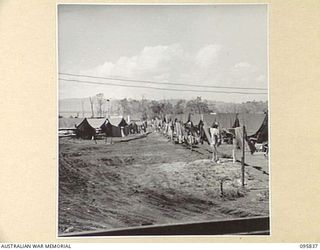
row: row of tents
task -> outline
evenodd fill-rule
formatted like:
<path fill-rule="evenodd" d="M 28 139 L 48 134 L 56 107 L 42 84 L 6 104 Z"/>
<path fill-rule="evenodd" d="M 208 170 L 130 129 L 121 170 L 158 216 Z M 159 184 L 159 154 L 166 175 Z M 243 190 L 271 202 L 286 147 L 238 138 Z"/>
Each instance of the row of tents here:
<path fill-rule="evenodd" d="M 214 123 L 218 123 L 220 129 L 225 130 L 236 127 L 242 126 L 246 126 L 246 132 L 249 137 L 256 138 L 257 142 L 259 143 L 268 141 L 268 114 L 248 113 L 218 113 L 216 114 L 179 114 L 175 115 L 169 114 L 164 117 L 164 122 L 175 121 L 175 120 L 180 121 L 185 124 L 189 121 L 191 121 L 195 127 L 203 120 L 209 127 Z M 101 132 L 106 134 L 109 137 L 122 137 L 128 135 L 131 131 L 132 121 L 136 124 L 141 125 L 142 121 L 136 120 L 131 120 L 131 124 L 122 117 L 118 117 L 114 118 L 59 118 L 59 131 L 73 131 L 77 137 L 85 139 L 92 139 L 96 134 Z"/>
<path fill-rule="evenodd" d="M 70 132 L 74 133 L 78 138 L 87 139 L 91 139 L 95 137 L 99 133 L 105 133 L 109 137 L 123 137 L 129 134 L 129 125 L 124 118 L 65 118 L 59 118 L 59 131 L 64 132 L 62 131 Z"/>
<path fill-rule="evenodd" d="M 167 115 L 163 118 L 165 122 L 173 121 L 175 120 L 180 121 L 185 124 L 189 121 L 191 121 L 195 127 L 202 121 L 206 123 L 208 127 L 215 123 L 218 123 L 219 129 L 226 130 L 232 128 L 245 126 L 247 135 L 252 138 L 256 138 L 256 142 L 260 143 L 268 141 L 268 113 L 215 113 L 213 114 L 189 114 Z"/>

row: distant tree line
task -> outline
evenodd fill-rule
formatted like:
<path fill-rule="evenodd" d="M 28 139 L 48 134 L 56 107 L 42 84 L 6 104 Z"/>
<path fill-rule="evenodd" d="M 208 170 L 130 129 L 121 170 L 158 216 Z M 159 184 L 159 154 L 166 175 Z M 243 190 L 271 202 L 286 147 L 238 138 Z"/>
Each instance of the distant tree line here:
<path fill-rule="evenodd" d="M 149 100 L 142 98 L 141 100 L 129 99 L 126 98 L 119 101 L 123 115 L 129 115 L 138 116 L 143 119 L 158 117 L 164 117 L 165 114 L 175 114 L 192 113 L 197 114 L 214 113 L 212 112 L 221 113 L 260 113 L 265 112 L 268 108 L 268 102 L 257 102 L 255 101 L 238 104 L 236 103 L 232 103 L 216 102 L 204 100 L 200 97 L 190 100 L 186 100 L 182 99 L 178 100 L 163 100 L 159 101 L 153 100 Z"/>
<path fill-rule="evenodd" d="M 267 111 L 269 103 L 260 101 L 251 101 L 240 103 L 220 102 L 202 99 L 201 96 L 191 100 L 180 99 L 160 100 L 151 100 L 143 98 L 139 100 L 126 98 L 119 100 L 112 100 L 112 103 L 109 99 L 105 98 L 103 93 L 100 93 L 88 98 L 90 103 L 90 109 L 91 117 L 105 117 L 109 114 L 116 115 L 130 116 L 142 119 L 151 119 L 155 117 L 163 118 L 165 114 L 176 114 L 191 113 L 195 114 L 216 113 L 261 113 Z M 82 118 L 84 115 L 85 111 L 84 104 L 85 99 L 81 99 Z"/>

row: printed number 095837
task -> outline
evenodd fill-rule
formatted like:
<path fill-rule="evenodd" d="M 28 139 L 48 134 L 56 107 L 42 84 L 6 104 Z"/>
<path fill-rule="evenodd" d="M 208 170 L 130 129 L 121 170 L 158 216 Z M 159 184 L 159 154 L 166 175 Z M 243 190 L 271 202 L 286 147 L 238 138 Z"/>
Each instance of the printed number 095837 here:
<path fill-rule="evenodd" d="M 317 248 L 318 246 L 318 244 L 300 244 L 300 248 L 308 248 L 306 249 Z"/>

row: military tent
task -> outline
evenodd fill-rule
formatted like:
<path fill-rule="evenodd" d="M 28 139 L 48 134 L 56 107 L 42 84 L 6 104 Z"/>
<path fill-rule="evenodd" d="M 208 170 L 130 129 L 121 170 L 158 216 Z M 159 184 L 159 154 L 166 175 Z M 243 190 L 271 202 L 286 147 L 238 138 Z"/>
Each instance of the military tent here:
<path fill-rule="evenodd" d="M 129 128 L 127 122 L 123 119 L 125 118 L 109 118 L 105 120 L 105 121 L 100 127 L 101 131 L 105 133 L 107 137 L 122 137 L 121 128 L 123 129 L 124 136 L 128 135 L 129 133 Z"/>
<path fill-rule="evenodd" d="M 78 138 L 87 139 L 92 139 L 96 134 L 96 129 L 91 126 L 86 118 L 84 118 L 81 123 L 76 126 L 76 132 L 75 130 L 76 135 Z"/>
<path fill-rule="evenodd" d="M 260 127 L 263 121 L 265 116 L 264 114 L 254 113 L 242 113 L 238 114 L 234 113 L 219 113 L 215 114 L 203 114 L 204 120 L 208 126 L 212 126 L 212 124 L 216 122 L 219 124 L 219 128 L 222 129 L 227 129 L 241 126 L 245 126 L 246 127 L 246 131 L 248 135 L 252 135 L 256 133 Z"/>
<path fill-rule="evenodd" d="M 101 131 L 105 133 L 107 137 L 119 137 L 123 136 L 121 134 L 121 128 L 117 126 L 114 126 L 109 120 L 108 118 L 101 126 Z"/>
<path fill-rule="evenodd" d="M 225 129 L 232 128 L 234 124 L 236 118 L 236 114 L 232 113 L 217 113 L 213 114 L 203 114 L 203 118 L 205 123 L 209 126 L 211 127 L 213 124 L 213 123 L 217 122 L 219 124 L 219 128 L 221 129 Z"/>
<path fill-rule="evenodd" d="M 118 127 L 122 129 L 124 134 L 123 135 L 123 136 L 127 136 L 129 133 L 129 126 L 125 119 L 123 117 L 118 125 Z"/>
<path fill-rule="evenodd" d="M 124 118 L 122 118 L 118 125 L 118 127 L 123 127 L 128 126 L 128 125 Z"/>
<path fill-rule="evenodd" d="M 220 113 L 216 114 L 205 114 L 203 115 L 206 126 L 210 127 L 213 123 L 217 122 L 219 124 L 219 128 L 226 131 L 230 132 L 232 127 L 233 128 L 245 126 L 246 128 L 246 135 L 251 138 L 259 138 L 258 141 L 265 140 L 268 136 L 266 131 L 268 122 L 263 120 L 265 119 L 265 114 L 249 113 L 243 113 L 239 114 L 231 113 Z M 251 150 L 252 152 L 252 148 L 250 146 Z"/>
<path fill-rule="evenodd" d="M 239 113 L 238 116 L 240 122 L 240 126 L 244 126 L 246 127 L 246 131 L 248 136 L 253 135 L 258 131 L 265 118 L 265 114 L 261 113 Z"/>
<path fill-rule="evenodd" d="M 256 138 L 256 142 L 259 143 L 267 142 L 268 140 L 268 114 L 266 114 L 262 123 L 260 127 L 256 132 L 256 133 L 249 137 L 253 138 Z"/>

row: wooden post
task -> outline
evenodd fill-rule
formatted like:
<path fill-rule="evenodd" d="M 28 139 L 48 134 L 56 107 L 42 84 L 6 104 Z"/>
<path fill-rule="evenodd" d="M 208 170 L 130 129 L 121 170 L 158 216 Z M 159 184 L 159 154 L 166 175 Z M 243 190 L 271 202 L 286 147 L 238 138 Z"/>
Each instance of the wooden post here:
<path fill-rule="evenodd" d="M 242 140 L 242 157 L 241 161 L 242 167 L 241 169 L 242 173 L 242 185 L 244 188 L 245 182 L 245 126 L 243 126 L 243 132 L 242 130 L 243 135 Z"/>
<path fill-rule="evenodd" d="M 224 196 L 223 187 L 223 181 L 221 178 L 220 183 L 221 198 L 222 197 Z"/>

